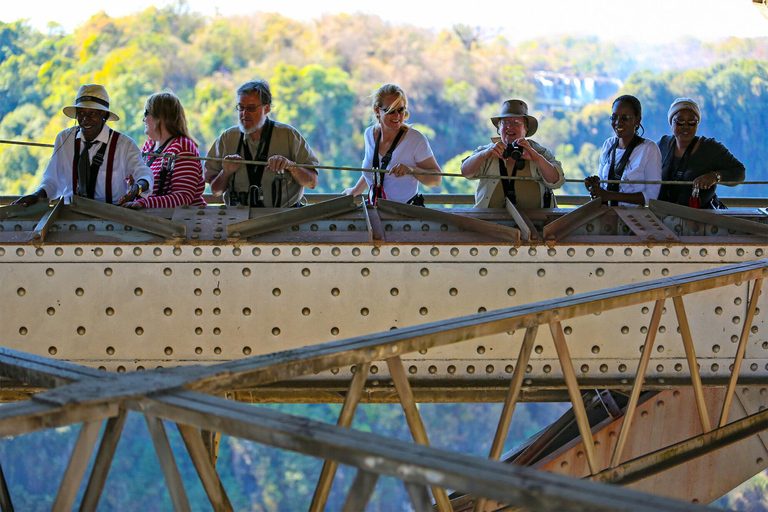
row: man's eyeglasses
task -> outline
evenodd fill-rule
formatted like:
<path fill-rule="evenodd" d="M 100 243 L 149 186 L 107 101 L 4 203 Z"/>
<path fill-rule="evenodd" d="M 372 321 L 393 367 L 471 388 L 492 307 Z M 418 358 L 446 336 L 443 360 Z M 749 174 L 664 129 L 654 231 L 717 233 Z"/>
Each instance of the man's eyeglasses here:
<path fill-rule="evenodd" d="M 611 122 L 616 122 L 620 120 L 623 121 L 629 121 L 635 117 L 634 115 L 628 115 L 626 114 L 622 115 L 612 114 L 610 117 Z"/>
<path fill-rule="evenodd" d="M 259 108 L 263 106 L 263 104 L 259 105 L 241 105 L 239 104 L 235 106 L 235 108 L 238 112 L 246 111 L 250 113 L 254 112 Z"/>
<path fill-rule="evenodd" d="M 387 115 L 400 115 L 404 113 L 407 109 L 404 107 L 400 107 L 396 109 L 391 109 L 393 110 L 389 111 L 385 108 L 382 107 L 381 110 L 383 110 L 386 116 Z"/>
<path fill-rule="evenodd" d="M 520 118 L 505 118 L 500 121 L 500 125 L 505 126 L 513 126 L 517 127 L 522 126 L 526 123 L 525 122 L 524 120 Z"/>
<path fill-rule="evenodd" d="M 674 122 L 676 126 L 682 127 L 686 125 L 686 124 L 691 127 L 694 127 L 698 125 L 699 121 L 694 119 L 695 120 L 683 121 L 675 119 Z"/>

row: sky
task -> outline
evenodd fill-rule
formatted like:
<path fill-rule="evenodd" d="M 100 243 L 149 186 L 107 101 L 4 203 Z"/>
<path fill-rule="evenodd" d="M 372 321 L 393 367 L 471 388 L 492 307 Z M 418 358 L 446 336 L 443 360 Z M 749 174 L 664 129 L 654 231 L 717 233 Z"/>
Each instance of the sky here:
<path fill-rule="evenodd" d="M 385 2 L 362 2 L 358 0 L 324 0 L 320 2 L 284 0 L 280 2 L 229 0 L 187 0 L 190 9 L 208 16 L 243 14 L 278 11 L 285 16 L 304 21 L 320 17 L 324 13 L 373 13 L 388 21 L 438 29 L 460 24 L 486 28 L 489 33 L 500 33 L 515 42 L 551 35 L 596 35 L 607 41 L 632 41 L 650 43 L 666 43 L 690 36 L 703 41 L 713 41 L 732 36 L 743 37 L 768 36 L 768 21 L 750 0 L 546 0 L 531 1 L 511 0 L 487 0 L 477 3 L 478 9 L 467 8 L 467 2 L 429 2 L 409 0 L 389 0 Z M 172 4 L 174 0 L 104 0 L 99 3 L 87 3 L 88 8 L 82 8 L 83 2 L 72 2 L 41 0 L 4 0 L 0 20 L 6 22 L 27 19 L 36 28 L 44 32 L 49 21 L 58 22 L 69 33 L 101 9 L 115 17 L 143 10 L 153 5 L 160 7 Z"/>

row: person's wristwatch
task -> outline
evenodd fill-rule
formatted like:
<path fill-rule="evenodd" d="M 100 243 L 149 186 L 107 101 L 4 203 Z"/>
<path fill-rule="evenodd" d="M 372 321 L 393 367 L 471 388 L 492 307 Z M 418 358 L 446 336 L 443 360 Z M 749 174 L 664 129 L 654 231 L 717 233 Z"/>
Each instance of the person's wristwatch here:
<path fill-rule="evenodd" d="M 135 184 L 138 190 L 137 189 L 136 197 L 139 197 L 143 189 L 142 185 L 141 185 L 140 181 L 138 182 L 135 183 Z"/>
<path fill-rule="evenodd" d="M 722 180 L 722 174 L 719 172 L 715 172 L 716 182 L 716 183 L 720 183 Z"/>

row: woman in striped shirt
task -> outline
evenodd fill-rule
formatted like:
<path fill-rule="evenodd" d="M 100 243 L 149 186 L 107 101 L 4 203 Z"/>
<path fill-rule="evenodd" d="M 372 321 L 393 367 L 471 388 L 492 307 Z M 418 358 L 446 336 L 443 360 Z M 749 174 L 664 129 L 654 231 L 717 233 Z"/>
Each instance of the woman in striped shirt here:
<path fill-rule="evenodd" d="M 133 209 L 150 208 L 170 208 L 182 205 L 205 205 L 202 195 L 205 186 L 201 161 L 188 159 L 146 155 L 145 160 L 147 165 L 154 172 L 154 189 L 151 197 L 141 198 L 125 205 Z M 164 154 L 169 153 L 180 156 L 199 156 L 196 142 L 192 138 L 188 129 L 184 110 L 178 98 L 173 93 L 156 93 L 149 97 L 146 103 L 143 120 L 145 133 L 148 138 L 141 151 L 145 153 Z"/>

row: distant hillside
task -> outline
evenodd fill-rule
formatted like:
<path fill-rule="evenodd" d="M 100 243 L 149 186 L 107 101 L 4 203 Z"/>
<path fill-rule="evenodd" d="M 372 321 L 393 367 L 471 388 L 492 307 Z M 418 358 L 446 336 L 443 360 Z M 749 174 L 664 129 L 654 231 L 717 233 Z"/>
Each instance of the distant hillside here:
<path fill-rule="evenodd" d="M 212 18 L 188 11 L 181 2 L 176 7 L 152 8 L 131 16 L 112 18 L 99 12 L 71 35 L 54 28 L 45 35 L 20 22 L 0 23 L 0 138 L 52 142 L 57 132 L 72 121 L 60 114 L 83 82 L 104 83 L 121 120 L 113 125 L 140 143 L 144 138 L 141 118 L 146 97 L 156 91 L 171 90 L 182 98 L 193 132 L 204 154 L 216 135 L 235 122 L 234 91 L 239 84 L 255 76 L 269 79 L 275 96 L 273 118 L 297 126 L 326 165 L 358 166 L 363 156 L 363 131 L 370 122 L 370 93 L 382 83 L 397 82 L 409 94 L 410 121 L 427 135 L 439 162 L 447 172 L 457 172 L 460 159 L 495 133 L 488 118 L 497 112 L 503 98 L 526 98 L 541 122 L 535 139 L 554 151 L 572 179 L 595 173 L 598 148 L 611 132 L 608 120 L 611 98 L 620 93 L 636 94 L 644 104 L 646 136 L 655 140 L 669 131 L 665 113 L 674 97 L 691 96 L 701 102 L 705 112 L 700 132 L 721 139 L 747 166 L 749 179 L 766 179 L 766 159 L 760 137 L 768 124 L 767 82 L 768 38 L 728 40 L 717 44 L 685 39 L 676 44 L 640 48 L 602 42 L 595 37 L 545 38 L 514 45 L 502 37 L 463 25 L 439 32 L 407 25 L 393 25 L 371 15 L 328 15 L 310 22 L 300 22 L 272 13 Z M 20 193 L 35 189 L 51 151 L 0 145 L 0 194 Z M 323 170 L 318 191 L 339 192 L 356 180 L 358 174 Z M 449 178 L 438 190 L 449 192 L 472 192 L 474 184 L 460 178 Z M 748 194 L 768 196 L 765 188 L 752 188 Z M 564 191 L 583 193 L 581 185 L 570 185 Z M 748 195 L 736 188 L 722 192 Z"/>

